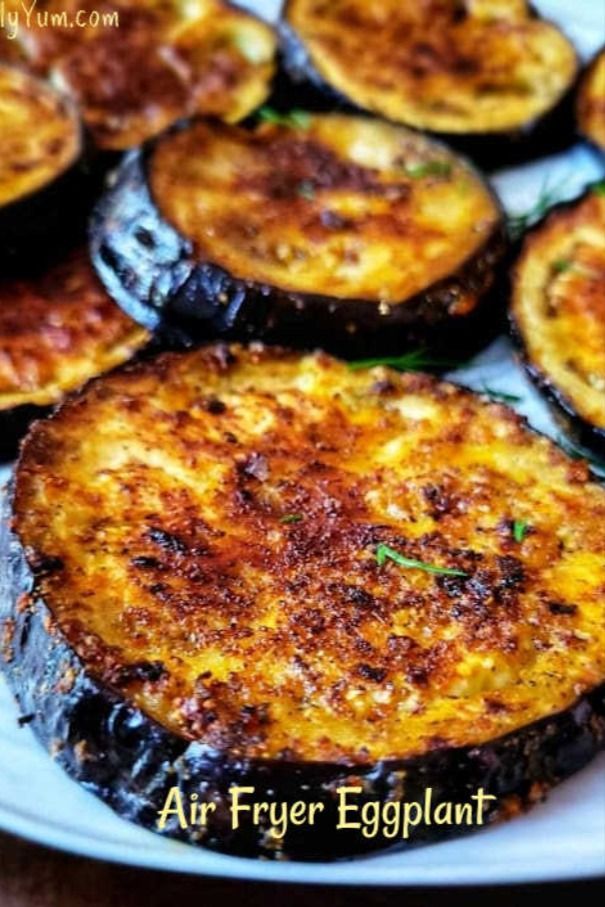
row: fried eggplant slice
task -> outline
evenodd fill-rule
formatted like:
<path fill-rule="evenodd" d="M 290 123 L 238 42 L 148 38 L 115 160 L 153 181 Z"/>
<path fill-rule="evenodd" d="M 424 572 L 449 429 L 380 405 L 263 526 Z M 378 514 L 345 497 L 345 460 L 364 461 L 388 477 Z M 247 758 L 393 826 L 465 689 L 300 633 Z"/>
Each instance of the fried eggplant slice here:
<path fill-rule="evenodd" d="M 581 83 L 578 99 L 578 120 L 581 133 L 602 151 L 605 152 L 605 48 L 596 57 L 587 71 Z"/>
<path fill-rule="evenodd" d="M 597 184 L 580 199 L 557 208 L 526 237 L 513 277 L 511 315 L 514 332 L 519 342 L 528 372 L 543 392 L 566 427 L 579 441 L 597 453 L 605 455 L 605 184 Z"/>
<path fill-rule="evenodd" d="M 65 15 L 65 27 L 33 27 L 26 31 L 24 39 L 31 63 L 63 86 L 77 101 L 98 148 L 116 152 L 136 146 L 182 117 L 202 113 L 232 121 L 242 119 L 266 99 L 274 76 L 276 39 L 270 26 L 246 12 L 221 0 L 143 0 L 134 4 L 128 0 L 49 0 L 39 5 L 51 15 Z M 71 26 L 79 18 L 84 27 Z"/>
<path fill-rule="evenodd" d="M 86 248 L 81 248 L 68 254 L 60 263 L 34 276 L 0 281 L 0 455 L 4 460 L 14 454 L 18 442 L 32 419 L 46 414 L 51 407 L 91 378 L 124 363 L 148 342 L 149 334 L 126 316 L 108 296 L 92 269 Z"/>
<path fill-rule="evenodd" d="M 9 594 L 3 602 L 4 664 L 24 714 L 60 764 L 124 815 L 153 829 L 171 788 L 217 806 L 206 824 L 180 823 L 175 810 L 162 831 L 230 853 L 325 860 L 406 842 L 335 827 L 339 786 L 357 788 L 357 804 L 423 800 L 428 787 L 435 802 L 465 800 L 481 786 L 490 797 L 485 824 L 518 812 L 589 760 L 603 744 L 605 717 L 603 590 L 605 586 L 605 488 L 592 481 L 585 464 L 570 459 L 511 410 L 428 376 L 379 369 L 356 371 L 323 353 L 297 354 L 273 348 L 216 345 L 139 362 L 97 380 L 30 431 L 16 471 L 1 561 Z M 315 824 L 292 825 L 282 838 L 248 812 L 234 828 L 230 813 L 233 785 L 254 787 L 252 802 L 320 802 Z M 461 832 L 465 828 L 436 823 L 415 828 L 414 844 Z"/>
<path fill-rule="evenodd" d="M 114 183 L 100 203 L 92 225 L 93 262 L 111 294 L 130 315 L 151 329 L 193 340 L 214 335 L 255 338 L 349 354 L 396 351 L 421 345 L 444 346 L 457 355 L 465 343 L 477 344 L 498 320 L 492 291 L 506 245 L 501 206 L 484 180 L 467 162 L 442 145 L 415 132 L 367 118 L 342 115 L 314 116 L 299 112 L 248 128 L 201 120 L 171 132 L 124 162 Z"/>

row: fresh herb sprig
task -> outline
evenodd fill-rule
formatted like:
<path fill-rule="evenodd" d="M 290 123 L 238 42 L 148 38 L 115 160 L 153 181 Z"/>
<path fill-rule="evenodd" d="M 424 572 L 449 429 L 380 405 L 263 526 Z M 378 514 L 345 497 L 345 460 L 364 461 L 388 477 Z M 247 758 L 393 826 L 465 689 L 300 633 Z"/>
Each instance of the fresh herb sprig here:
<path fill-rule="evenodd" d="M 383 566 L 387 560 L 391 560 L 399 566 L 410 569 L 417 569 L 432 574 L 439 575 L 465 577 L 469 575 L 465 572 L 457 569 L 441 567 L 406 557 L 399 552 L 391 548 L 385 544 L 378 544 L 376 551 L 376 562 L 379 566 Z"/>
<path fill-rule="evenodd" d="M 495 402 L 499 402 L 507 404 L 512 404 L 522 402 L 523 397 L 491 388 L 486 385 L 483 385 L 481 391 L 483 395 L 488 397 Z"/>
<path fill-rule="evenodd" d="M 466 363 L 462 360 L 450 360 L 432 356 L 424 348 L 398 356 L 372 358 L 352 361 L 347 364 L 352 371 L 369 369 L 380 366 L 389 367 L 402 372 L 421 370 L 444 370 L 462 367 Z"/>
<path fill-rule="evenodd" d="M 508 220 L 508 229 L 511 239 L 515 242 L 519 240 L 528 229 L 542 219 L 549 210 L 549 209 L 563 200 L 562 196 L 565 186 L 564 182 L 550 187 L 545 181 L 538 198 L 532 207 L 525 212 L 516 214 L 509 215 Z"/>
<path fill-rule="evenodd" d="M 522 520 L 517 520 L 517 519 L 513 521 L 512 530 L 513 537 L 515 541 L 519 544 L 521 544 L 529 530 L 529 522 Z"/>
<path fill-rule="evenodd" d="M 306 130 L 310 127 L 311 117 L 309 113 L 303 110 L 297 109 L 293 109 L 287 112 L 280 112 L 269 106 L 263 106 L 258 112 L 258 117 L 261 121 L 275 125 L 282 126 L 289 128 L 300 129 Z"/>

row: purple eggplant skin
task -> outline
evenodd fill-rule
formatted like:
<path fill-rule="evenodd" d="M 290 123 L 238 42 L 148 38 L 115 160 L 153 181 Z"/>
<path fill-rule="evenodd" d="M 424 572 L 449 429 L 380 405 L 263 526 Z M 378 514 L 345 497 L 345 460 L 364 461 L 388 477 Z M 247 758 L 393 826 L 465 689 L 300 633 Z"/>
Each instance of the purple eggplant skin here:
<path fill-rule="evenodd" d="M 570 148 L 577 140 L 575 105 L 578 79 L 576 78 L 555 106 L 538 119 L 528 122 L 518 129 L 510 132 L 491 132 L 468 134 L 440 133 L 436 136 L 489 172 L 504 168 L 523 164 L 540 157 L 554 154 Z M 287 20 L 283 17 L 278 24 L 280 43 L 280 69 L 269 104 L 280 110 L 295 108 L 323 111 L 336 107 L 351 113 L 369 113 L 327 83 L 314 65 L 303 41 Z"/>
<path fill-rule="evenodd" d="M 503 218 L 486 241 L 458 271 L 409 300 L 383 312 L 375 301 L 335 298 L 291 292 L 234 277 L 213 263 L 196 260 L 191 244 L 164 220 L 150 193 L 146 175 L 153 143 L 127 156 L 94 211 L 89 229 L 91 258 L 99 276 L 113 299 L 135 320 L 158 335 L 165 344 L 176 348 L 218 338 L 246 341 L 252 339 L 304 349 L 321 348 L 346 358 L 400 354 L 407 349 L 428 349 L 461 359 L 485 345 L 503 327 L 505 306 L 498 290 L 498 271 L 504 267 L 508 243 Z M 454 317 L 449 311 L 462 289 L 470 288 L 482 296 L 473 314 Z"/>
<path fill-rule="evenodd" d="M 88 673 L 66 640 L 37 591 L 37 577 L 62 567 L 53 561 L 37 564 L 33 573 L 19 539 L 10 529 L 12 493 L 9 489 L 0 536 L 0 561 L 3 570 L 0 603 L 0 629 L 3 641 L 0 660 L 21 712 L 21 718 L 69 775 L 109 805 L 122 817 L 157 832 L 157 819 L 171 788 L 178 787 L 187 806 L 192 793 L 217 806 L 206 827 L 195 825 L 183 828 L 171 817 L 161 834 L 238 856 L 315 861 L 342 859 L 382 850 L 425 844 L 472 831 L 479 826 L 416 825 L 408 840 L 363 836 L 359 830 L 336 829 L 338 787 L 360 785 L 364 791 L 353 800 L 358 805 L 396 800 L 424 802 L 426 789 L 432 788 L 433 802 L 465 802 L 481 788 L 498 799 L 489 801 L 483 824 L 488 825 L 525 809 L 544 796 L 547 790 L 587 764 L 605 743 L 605 684 L 582 696 L 566 710 L 479 746 L 437 748 L 423 756 L 365 764 L 295 762 L 292 758 L 281 760 L 244 759 L 176 736 L 142 713 L 116 689 L 102 684 Z M 254 787 L 250 802 L 323 803 L 324 811 L 316 814 L 315 825 L 290 826 L 284 838 L 275 840 L 266 824 L 256 825 L 245 815 L 239 828 L 232 827 L 230 789 L 234 785 Z"/>

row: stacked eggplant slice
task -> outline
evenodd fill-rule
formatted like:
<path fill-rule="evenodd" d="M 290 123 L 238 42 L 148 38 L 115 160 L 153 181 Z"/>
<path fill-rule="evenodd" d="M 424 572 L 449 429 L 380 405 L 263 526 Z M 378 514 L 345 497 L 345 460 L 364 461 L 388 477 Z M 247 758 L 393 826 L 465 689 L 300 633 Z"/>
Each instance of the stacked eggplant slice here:
<path fill-rule="evenodd" d="M 580 89 L 578 100 L 578 120 L 581 133 L 603 152 L 605 153 L 605 48 L 595 58 L 585 74 Z"/>
<path fill-rule="evenodd" d="M 66 17 L 58 28 L 31 23 L 20 37 L 19 68 L 0 64 L 0 256 L 0 428 L 5 456 L 25 431 L 0 527 L 0 659 L 24 716 L 63 768 L 127 819 L 191 843 L 249 857 L 329 860 L 410 843 L 402 836 L 336 830 L 339 786 L 358 789 L 357 805 L 400 806 L 407 801 L 466 804 L 482 788 L 485 808 L 464 824 L 427 822 L 415 828 L 411 843 L 434 841 L 516 815 L 590 760 L 605 742 L 605 652 L 602 614 L 605 583 L 605 490 L 586 466 L 534 431 L 507 405 L 412 369 L 444 367 L 465 359 L 507 325 L 503 305 L 510 286 L 510 320 L 528 372 L 585 445 L 605 453 L 605 193 L 599 183 L 528 231 L 508 282 L 510 246 L 503 208 L 475 163 L 541 152 L 574 140 L 574 101 L 583 135 L 600 146 L 600 57 L 574 94 L 579 61 L 566 36 L 521 0 L 434 0 L 370 3 L 353 0 L 287 0 L 280 25 L 283 67 L 276 81 L 278 32 L 246 11 L 214 0 L 48 0 L 39 7 Z M 314 823 L 291 824 L 280 837 L 265 810 L 231 821 L 232 784 L 255 788 L 255 802 L 319 804 Z M 207 823 L 181 822 L 176 809 L 157 820 L 176 786 L 182 803 L 203 802 Z M 87 27 L 68 27 L 77 11 L 118 16 Z M 93 173 L 116 165 L 99 193 Z M 82 210 L 89 215 L 88 241 L 83 241 Z"/>

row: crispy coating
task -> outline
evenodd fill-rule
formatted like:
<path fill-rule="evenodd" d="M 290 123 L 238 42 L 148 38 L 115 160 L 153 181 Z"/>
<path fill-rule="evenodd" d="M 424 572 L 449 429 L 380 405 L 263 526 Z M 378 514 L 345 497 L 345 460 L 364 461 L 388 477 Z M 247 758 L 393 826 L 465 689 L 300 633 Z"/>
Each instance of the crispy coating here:
<path fill-rule="evenodd" d="M 605 151 L 605 48 L 597 56 L 583 79 L 578 97 L 578 117 L 580 130 L 588 138 Z"/>
<path fill-rule="evenodd" d="M 46 405 L 58 401 L 68 392 L 82 385 L 85 381 L 126 361 L 148 340 L 148 334 L 121 311 L 106 293 L 92 269 L 86 249 L 77 249 L 64 260 L 36 278 L 6 280 L 0 283 L 0 411 L 27 403 Z"/>
<path fill-rule="evenodd" d="M 83 22 L 89 22 L 85 14 L 98 16 L 96 27 L 45 27 L 26 29 L 24 42 L 32 65 L 59 80 L 83 108 L 84 118 L 100 148 L 122 150 L 139 144 L 179 118 L 201 112 L 231 121 L 239 120 L 265 100 L 274 70 L 275 38 L 269 26 L 245 12 L 218 0 L 140 0 L 135 4 L 127 0 L 48 0 L 37 5 L 48 14 L 66 14 L 70 23 L 78 14 Z M 102 17 L 116 15 L 120 26 L 113 26 Z"/>
<path fill-rule="evenodd" d="M 201 121 L 160 141 L 149 164 L 151 193 L 163 216 L 194 244 L 199 257 L 224 267 L 232 276 L 291 291 L 392 304 L 401 303 L 455 272 L 478 252 L 498 229 L 501 217 L 497 201 L 471 167 L 443 146 L 406 129 L 359 117 L 326 114 L 288 125 L 262 124 L 253 130 Z M 464 314 L 476 307 L 479 292 L 469 285 L 453 303 L 452 314 Z"/>
<path fill-rule="evenodd" d="M 538 118 L 555 106 L 574 80 L 578 62 L 572 45 L 553 25 L 535 17 L 524 0 L 513 2 L 498 0 L 389 0 L 377 4 L 358 0 L 288 0 L 285 17 L 307 49 L 315 70 L 332 86 L 361 107 L 414 127 L 448 133 L 485 133 L 517 130 Z"/>
<path fill-rule="evenodd" d="M 81 151 L 80 127 L 74 111 L 55 90 L 20 70 L 0 63 L 0 205 L 7 205 L 48 185 L 67 170 L 79 156 Z"/>
<path fill-rule="evenodd" d="M 299 355 L 272 349 L 213 346 L 181 355 L 169 354 L 100 379 L 29 433 L 16 474 L 14 525 L 54 620 L 90 671 L 177 734 L 237 755 L 359 762 L 424 753 L 439 747 L 478 744 L 564 709 L 604 680 L 605 489 L 591 482 L 585 466 L 566 457 L 551 442 L 532 433 L 512 410 L 421 374 L 399 375 L 382 368 L 356 372 L 324 354 Z M 433 568 L 456 570 L 464 575 L 436 573 L 377 559 L 380 544 Z M 526 524 L 520 540 L 514 521 Z"/>
<path fill-rule="evenodd" d="M 605 430 L 605 193 L 597 187 L 576 203 L 557 210 L 527 238 L 517 265 L 513 282 L 512 315 L 531 364 L 545 380 L 555 388 L 569 404 L 569 409 L 594 426 Z"/>

